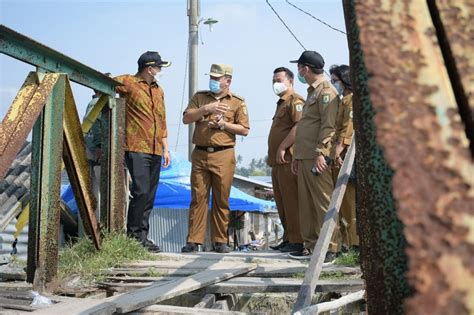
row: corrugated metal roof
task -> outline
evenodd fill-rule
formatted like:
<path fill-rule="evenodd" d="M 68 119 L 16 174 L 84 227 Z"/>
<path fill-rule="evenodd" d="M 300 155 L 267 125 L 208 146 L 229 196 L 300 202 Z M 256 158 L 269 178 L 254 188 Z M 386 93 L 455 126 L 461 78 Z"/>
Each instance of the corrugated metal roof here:
<path fill-rule="evenodd" d="M 18 154 L 8 171 L 3 181 L 0 181 L 0 218 L 6 215 L 6 214 L 13 206 L 19 202 L 24 195 L 28 193 L 30 186 L 31 164 L 31 143 L 26 141 L 22 149 Z"/>

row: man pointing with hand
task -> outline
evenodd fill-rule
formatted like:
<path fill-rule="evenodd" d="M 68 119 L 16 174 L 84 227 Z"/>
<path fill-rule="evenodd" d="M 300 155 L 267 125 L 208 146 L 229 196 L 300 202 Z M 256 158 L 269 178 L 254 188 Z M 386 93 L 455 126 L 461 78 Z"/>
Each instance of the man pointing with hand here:
<path fill-rule="evenodd" d="M 236 135 L 248 136 L 249 126 L 247 108 L 243 98 L 230 92 L 229 88 L 232 80 L 232 67 L 224 64 L 212 64 L 210 72 L 209 90 L 197 92 L 192 98 L 183 115 L 183 124 L 196 123 L 193 138 L 193 142 L 196 146 L 192 154 L 191 191 L 192 196 L 189 215 L 189 228 L 186 246 L 182 247 L 182 252 L 192 252 L 197 251 L 198 245 L 204 243 L 210 192 L 212 187 L 211 236 L 215 251 L 221 253 L 229 253 L 230 249 L 227 244 L 228 240 L 227 230 L 229 221 L 229 196 L 236 163 L 234 148 Z"/>

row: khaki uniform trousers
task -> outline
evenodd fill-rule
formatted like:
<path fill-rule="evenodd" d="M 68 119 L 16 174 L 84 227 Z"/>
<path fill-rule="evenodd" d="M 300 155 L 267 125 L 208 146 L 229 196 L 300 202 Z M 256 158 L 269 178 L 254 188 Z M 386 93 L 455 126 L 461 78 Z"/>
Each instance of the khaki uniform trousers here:
<path fill-rule="evenodd" d="M 331 169 L 328 169 L 317 176 L 313 175 L 310 170 L 314 165 L 314 160 L 306 159 L 308 160 L 299 160 L 298 171 L 298 198 L 300 214 L 300 228 L 305 248 L 313 250 L 319 236 L 324 220 L 324 216 L 328 210 L 331 197 L 334 187 Z M 339 243 L 337 240 L 339 231 L 337 225 L 332 236 L 329 247 L 329 252 L 338 252 L 340 248 Z"/>
<path fill-rule="evenodd" d="M 212 188 L 211 229 L 211 236 L 212 242 L 227 243 L 228 239 L 227 231 L 229 220 L 229 197 L 236 163 L 234 149 L 228 149 L 211 153 L 201 150 L 195 149 L 192 154 L 191 189 L 192 201 L 191 199 L 189 218 L 189 227 L 187 241 L 191 243 L 203 244 L 205 239 L 206 228 L 210 190 Z"/>
<path fill-rule="evenodd" d="M 340 233 L 342 238 L 342 243 L 348 247 L 353 246 L 359 246 L 359 237 L 357 232 L 356 221 L 356 203 L 355 199 L 356 189 L 354 182 L 348 182 L 342 202 L 339 214 Z M 334 185 L 336 184 L 338 175 L 341 168 L 339 166 L 333 165 L 332 170 Z"/>
<path fill-rule="evenodd" d="M 278 165 L 272 166 L 272 174 L 271 172 L 274 196 L 280 219 L 282 223 L 284 230 L 283 240 L 292 243 L 303 243 L 300 231 L 300 227 L 298 203 L 298 198 L 297 177 L 291 171 L 291 164 L 284 164 L 282 165 Z"/>

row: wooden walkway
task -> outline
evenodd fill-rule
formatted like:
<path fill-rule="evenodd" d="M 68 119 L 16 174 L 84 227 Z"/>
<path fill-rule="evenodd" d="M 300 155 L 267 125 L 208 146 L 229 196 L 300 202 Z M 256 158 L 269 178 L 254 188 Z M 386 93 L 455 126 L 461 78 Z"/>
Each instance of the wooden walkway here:
<path fill-rule="evenodd" d="M 99 282 L 94 287 L 65 290 L 60 292 L 71 297 L 53 296 L 54 305 L 39 309 L 31 306 L 30 285 L 23 282 L 0 282 L 0 314 L 99 314 L 129 313 L 142 314 L 188 314 L 205 312 L 211 314 L 244 314 L 233 310 L 237 304 L 241 295 L 266 294 L 280 294 L 292 296 L 294 302 L 297 293 L 300 289 L 308 263 L 289 259 L 287 255 L 273 251 L 257 251 L 253 252 L 233 252 L 228 254 L 206 253 L 185 254 L 171 253 L 156 254 L 157 261 L 139 261 L 108 270 L 106 278 Z M 331 264 L 324 264 L 322 268 L 323 279 L 318 281 L 315 289 L 315 293 L 350 293 L 362 290 L 364 286 L 359 267 L 338 266 Z"/>

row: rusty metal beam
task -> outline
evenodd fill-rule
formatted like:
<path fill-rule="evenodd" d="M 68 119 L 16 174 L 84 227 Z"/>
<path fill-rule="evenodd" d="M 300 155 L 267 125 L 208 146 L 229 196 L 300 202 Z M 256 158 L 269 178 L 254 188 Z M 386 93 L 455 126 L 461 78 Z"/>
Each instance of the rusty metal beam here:
<path fill-rule="evenodd" d="M 105 105 L 107 104 L 108 100 L 108 96 L 104 95 L 102 95 L 94 106 L 89 112 L 86 117 L 84 117 L 82 125 L 82 130 L 84 134 L 87 134 L 101 113 Z"/>
<path fill-rule="evenodd" d="M 460 115 L 465 126 L 466 134 L 470 142 L 471 155 L 474 159 L 474 122 L 473 120 L 474 108 L 474 26 L 473 22 L 474 16 L 474 1 L 445 0 L 427 1 L 441 50 L 455 95 Z"/>
<path fill-rule="evenodd" d="M 124 183 L 125 179 L 124 168 L 124 153 L 125 131 L 125 108 L 126 104 L 124 99 L 117 99 L 109 97 L 109 104 L 111 115 L 110 144 L 109 148 L 110 174 L 113 174 L 110 178 L 110 190 L 109 194 L 110 198 L 109 217 L 109 231 L 123 231 L 124 227 L 126 210 L 125 208 L 127 195 L 124 190 Z"/>
<path fill-rule="evenodd" d="M 49 72 L 62 73 L 66 73 L 72 81 L 99 91 L 108 95 L 115 96 L 115 87 L 121 84 L 108 76 L 73 59 L 63 54 L 29 38 L 3 25 L 0 25 L 0 52 L 22 61 L 41 68 Z"/>
<path fill-rule="evenodd" d="M 343 0 L 347 28 L 354 88 L 354 126 L 358 141 L 356 162 L 358 181 L 357 199 L 358 205 L 357 220 L 361 238 L 362 268 L 366 285 L 368 313 L 377 314 L 469 314 L 474 312 L 474 267 L 472 258 L 474 254 L 474 214 L 472 210 L 474 199 L 473 166 L 463 123 L 461 119 L 450 79 L 443 58 L 427 3 L 423 1 Z"/>
<path fill-rule="evenodd" d="M 47 283 L 51 281 L 56 275 L 58 262 L 58 248 L 60 213 L 60 186 L 63 131 L 62 127 L 64 100 L 65 74 L 45 74 L 43 81 L 51 77 L 56 78 L 56 82 L 48 97 L 42 113 L 38 119 L 33 129 L 32 162 L 31 201 L 29 226 L 27 280 L 34 283 L 35 290 L 43 291 Z M 40 80 L 43 75 L 40 73 Z"/>
<path fill-rule="evenodd" d="M 126 209 L 125 208 L 127 195 L 124 190 L 124 159 L 125 109 L 125 101 L 122 99 L 116 99 L 108 97 L 108 106 L 103 109 L 102 114 L 102 148 L 103 154 L 101 162 L 101 216 L 101 223 L 109 231 L 122 231 L 124 227 Z"/>
<path fill-rule="evenodd" d="M 63 125 L 64 131 L 64 143 L 63 158 L 65 166 L 74 194 L 78 207 L 80 216 L 82 220 L 86 234 L 90 236 L 96 248 L 100 250 L 100 233 L 94 211 L 96 207 L 96 202 L 91 189 L 91 179 L 88 162 L 86 157 L 85 144 L 82 134 L 82 130 L 80 122 L 69 81 L 66 79 L 65 90 L 64 119 Z"/>
<path fill-rule="evenodd" d="M 52 88 L 58 79 L 58 76 L 47 76 L 39 86 L 38 79 L 35 72 L 30 72 L 9 109 L 0 126 L 0 181 L 4 177 L 8 169 L 24 143 L 35 122 L 42 110 L 48 96 L 50 95 Z"/>

